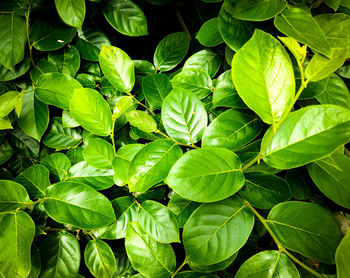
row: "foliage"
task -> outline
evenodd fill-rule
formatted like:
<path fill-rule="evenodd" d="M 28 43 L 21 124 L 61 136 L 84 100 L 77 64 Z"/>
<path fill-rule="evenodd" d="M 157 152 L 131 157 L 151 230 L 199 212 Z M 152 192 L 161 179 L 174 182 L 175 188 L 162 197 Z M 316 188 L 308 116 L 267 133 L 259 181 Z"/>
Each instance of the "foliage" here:
<path fill-rule="evenodd" d="M 348 89 L 350 74 L 350 2 L 346 0 L 248 0 L 16 0 L 2 0 L 0 7 L 0 277 L 38 278 L 81 277 L 115 278 L 256 277 L 349 277 L 350 243 L 349 227 L 350 191 L 350 94 Z"/>

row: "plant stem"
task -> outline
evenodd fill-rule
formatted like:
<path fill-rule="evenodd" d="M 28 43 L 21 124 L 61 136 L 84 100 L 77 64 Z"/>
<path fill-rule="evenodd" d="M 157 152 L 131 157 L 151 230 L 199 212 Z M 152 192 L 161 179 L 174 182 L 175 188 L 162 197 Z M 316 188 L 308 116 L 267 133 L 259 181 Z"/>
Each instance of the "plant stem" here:
<path fill-rule="evenodd" d="M 193 144 L 186 144 L 180 143 L 170 137 L 158 129 L 153 132 L 158 133 L 160 134 L 167 139 L 170 140 L 176 144 L 182 146 L 193 148 L 199 148 L 199 147 Z"/>
<path fill-rule="evenodd" d="M 29 22 L 30 10 L 30 2 L 29 0 L 28 7 L 28 8 L 26 12 L 25 11 L 26 25 L 26 30 L 28 45 L 30 57 L 31 62 L 34 67 L 35 65 L 35 63 L 33 57 L 32 50 L 32 46 L 30 42 L 30 34 L 29 36 L 30 28 Z"/>
<path fill-rule="evenodd" d="M 136 103 L 140 105 L 146 109 L 154 116 L 155 116 L 155 114 L 152 109 L 148 107 L 141 102 L 133 95 L 129 92 L 126 92 L 126 94 L 134 99 Z"/>
<path fill-rule="evenodd" d="M 187 33 L 189 40 L 193 39 L 192 38 L 189 30 L 179 10 L 177 12 L 176 10 L 176 15 L 179 22 L 184 31 Z"/>
<path fill-rule="evenodd" d="M 112 122 L 113 120 L 112 129 L 110 136 L 112 142 L 114 154 L 115 157 L 116 155 L 116 148 L 114 136 L 114 132 L 116 119 L 113 117 Z"/>
<path fill-rule="evenodd" d="M 180 270 L 187 264 L 187 256 L 181 265 L 180 265 L 176 271 L 172 274 L 170 278 L 171 278 L 175 277 Z"/>
<path fill-rule="evenodd" d="M 23 210 L 29 207 L 34 206 L 39 203 L 43 202 L 46 198 L 41 198 L 43 199 L 38 199 L 38 200 L 33 202 L 31 199 L 28 203 L 21 207 L 19 207 L 13 210 L 0 212 L 0 214 L 4 214 L 15 213 L 21 210 Z"/>

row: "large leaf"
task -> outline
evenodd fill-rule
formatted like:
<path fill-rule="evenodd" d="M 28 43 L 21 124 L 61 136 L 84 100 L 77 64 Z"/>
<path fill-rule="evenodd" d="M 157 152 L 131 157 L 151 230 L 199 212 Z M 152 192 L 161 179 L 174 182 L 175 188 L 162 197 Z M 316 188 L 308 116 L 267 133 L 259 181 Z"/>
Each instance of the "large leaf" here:
<path fill-rule="evenodd" d="M 35 230 L 34 222 L 29 215 L 22 211 L 14 213 L 0 216 L 0 246 L 1 250 L 0 255 L 0 275 L 3 277 L 11 277 L 26 278 L 30 271 L 31 267 L 31 260 L 30 256 L 31 250 L 31 245 L 34 238 Z"/>
<path fill-rule="evenodd" d="M 88 242 L 85 249 L 84 255 L 84 259 L 87 266 L 94 277 L 112 277 L 116 267 L 116 260 L 110 246 L 101 240 L 96 239 Z"/>
<path fill-rule="evenodd" d="M 297 201 L 291 201 L 276 205 L 270 212 L 268 216 L 268 225 L 279 240 L 286 248 L 299 253 L 309 258 L 311 258 L 330 264 L 334 264 L 336 249 L 341 240 L 342 236 L 340 229 L 336 220 L 330 211 L 316 204 Z"/>
<path fill-rule="evenodd" d="M 244 177 L 241 168 L 241 163 L 237 155 L 230 151 L 223 148 L 207 147 L 205 148 L 189 151 L 180 158 L 171 169 L 168 176 L 165 181 L 177 194 L 187 199 L 200 202 L 212 202 L 224 199 L 236 193 L 244 184 Z"/>
<path fill-rule="evenodd" d="M 86 162 L 90 165 L 96 168 L 104 169 L 108 169 L 112 168 L 112 162 L 114 158 L 114 154 L 113 147 L 111 144 L 104 140 L 99 138 L 95 138 L 90 140 L 89 139 L 88 145 L 84 148 L 83 152 L 83 156 Z"/>
<path fill-rule="evenodd" d="M 203 104 L 200 101 L 192 92 L 179 88 L 174 88 L 165 99 L 162 106 L 162 121 L 165 129 L 170 137 L 181 143 L 188 144 L 194 144 L 201 140 L 204 130 L 207 126 L 207 114 Z"/>
<path fill-rule="evenodd" d="M 149 236 L 141 230 L 140 224 L 136 223 L 130 223 L 127 230 L 125 241 L 125 247 L 129 258 L 135 270 L 138 270 L 139 272 L 147 277 L 169 278 L 172 273 L 175 269 L 176 265 L 176 260 L 174 252 L 170 244 L 165 244 L 156 242 Z"/>
<path fill-rule="evenodd" d="M 253 256 L 243 263 L 238 271 L 235 276 L 235 278 L 247 278 L 245 277 L 256 278 L 265 277 L 276 278 L 280 277 L 287 278 L 299 278 L 300 276 L 298 271 L 294 264 L 290 261 L 288 257 L 284 254 L 274 250 L 269 251 L 264 251 L 257 254 Z"/>
<path fill-rule="evenodd" d="M 143 12 L 133 1 L 129 0 L 110 0 L 104 2 L 102 6 L 102 10 L 105 17 L 108 22 L 119 32 L 125 35 L 130 36 L 142 36 L 148 34 L 147 26 L 147 22 L 145 16 Z"/>
<path fill-rule="evenodd" d="M 254 222 L 254 215 L 245 205 L 239 197 L 235 196 L 215 203 L 203 204 L 196 209 L 184 226 L 183 235 L 183 242 L 188 260 L 194 263 L 205 265 L 215 264 L 230 257 L 240 249 L 246 242 L 253 228 Z"/>
<path fill-rule="evenodd" d="M 350 233 L 348 233 L 342 240 L 339 245 L 336 251 L 335 260 L 337 268 L 337 277 L 340 278 L 346 278 L 349 273 L 350 269 L 350 265 L 348 263 L 348 259 L 350 255 Z"/>
<path fill-rule="evenodd" d="M 308 171 L 312 179 L 317 186 L 321 191 L 326 196 L 336 203 L 346 208 L 350 208 L 350 159 L 341 152 L 335 152 L 328 158 L 318 160 L 308 165 Z"/>
<path fill-rule="evenodd" d="M 73 77 L 75 76 L 80 67 L 80 55 L 77 49 L 73 46 L 69 46 L 53 52 L 50 52 L 48 56 L 48 61 L 55 65 L 58 68 L 59 72 L 69 75 Z"/>
<path fill-rule="evenodd" d="M 80 264 L 80 248 L 79 243 L 75 236 L 65 231 L 55 232 L 48 235 L 43 241 L 40 247 L 41 267 L 40 278 L 58 278 L 60 277 L 75 278 L 78 272 Z"/>
<path fill-rule="evenodd" d="M 324 33 L 320 27 L 310 13 L 300 8 L 296 7 L 292 7 L 287 9 L 282 13 L 276 16 L 274 22 L 277 29 L 284 34 L 295 39 L 300 42 L 305 44 L 316 51 L 327 56 L 331 55 L 331 50 L 326 37 Z"/>
<path fill-rule="evenodd" d="M 294 73 L 291 61 L 287 53 L 281 44 L 274 38 L 271 35 L 257 29 L 252 37 L 234 56 L 232 63 L 232 80 L 240 96 L 250 109 L 257 113 L 263 121 L 269 124 L 274 124 L 280 120 L 293 99 L 295 87 Z"/>
<path fill-rule="evenodd" d="M 55 5 L 59 15 L 64 22 L 69 25 L 80 29 L 81 30 L 85 15 L 85 0 L 55 0 Z"/>
<path fill-rule="evenodd" d="M 110 108 L 108 104 L 100 94 L 100 93 L 92 89 L 86 88 L 81 89 L 76 89 L 74 94 L 70 102 L 70 111 L 72 116 L 81 126 L 89 131 L 94 134 L 101 136 L 105 136 L 111 134 L 113 122 L 112 118 L 112 114 Z"/>
<path fill-rule="evenodd" d="M 5 212 L 17 209 L 18 208 L 22 207 L 28 204 L 30 201 L 28 194 L 25 188 L 20 184 L 16 182 L 7 180 L 0 180 L 0 189 L 1 187 L 0 196 L 0 212 Z"/>
<path fill-rule="evenodd" d="M 10 13 L 8 14 L 2 14 L 0 17 L 0 26 L 2 26 L 0 33 L 0 64 L 9 69 L 13 71 L 15 65 L 19 63 L 24 57 L 24 49 L 27 37 L 26 36 L 26 23 L 24 17 L 20 16 L 15 13 Z"/>
<path fill-rule="evenodd" d="M 69 110 L 69 104 L 72 97 L 75 89 L 83 88 L 81 84 L 70 76 L 63 73 L 58 73 L 54 72 L 45 74 L 40 77 L 35 88 L 35 95 L 38 99 L 47 104 L 56 106 L 60 108 Z"/>
<path fill-rule="evenodd" d="M 62 181 L 67 178 L 68 172 L 69 168 L 70 170 L 71 164 L 69 159 L 65 154 L 58 152 L 56 152 L 45 157 L 41 160 L 41 164 L 45 166 L 50 172 L 52 176 L 52 179 L 56 181 L 56 182 L 61 181 Z"/>
<path fill-rule="evenodd" d="M 161 40 L 156 49 L 153 60 L 155 65 L 156 69 L 162 72 L 171 70 L 179 64 L 183 60 L 187 53 L 189 48 L 189 41 L 187 33 L 183 32 L 173 33 L 169 34 Z"/>
<path fill-rule="evenodd" d="M 258 118 L 255 117 L 240 111 L 231 109 L 222 113 L 214 120 L 211 123 L 205 131 L 203 136 L 202 145 L 204 147 L 210 146 L 213 147 L 223 147 L 229 149 L 236 149 L 245 145 L 251 141 L 257 136 L 258 136 L 262 129 L 262 125 Z"/>
<path fill-rule="evenodd" d="M 167 140 L 157 140 L 144 146 L 135 156 L 129 165 L 128 172 L 129 188 L 130 192 L 144 192 L 156 184 L 164 180 L 167 176 L 174 163 L 181 157 L 182 153 L 181 148 L 172 142 Z"/>
<path fill-rule="evenodd" d="M 295 112 L 290 113 L 285 120 L 279 127 L 268 143 L 266 141 L 272 131 L 271 127 L 267 133 L 266 132 L 261 146 L 268 145 L 263 153 L 264 161 L 269 165 L 278 169 L 286 169 L 295 168 L 325 157 L 332 153 L 335 149 L 349 141 L 350 135 L 350 111 L 342 107 L 333 105 L 319 105 L 315 106 L 309 106 L 301 109 Z"/>
<path fill-rule="evenodd" d="M 56 222 L 70 224 L 77 227 L 85 229 L 93 229 L 105 226 L 115 220 L 114 212 L 111 204 L 107 198 L 92 188 L 84 184 L 76 182 L 66 181 L 68 182 L 60 182 L 55 184 L 48 188 L 47 197 L 44 202 L 45 210 L 51 218 L 53 218 Z"/>
<path fill-rule="evenodd" d="M 179 235 L 179 229 L 177 221 L 175 216 L 170 209 L 163 205 L 157 202 L 150 200 L 146 200 L 148 201 L 143 202 L 141 206 L 137 216 L 137 220 L 141 227 L 150 237 L 159 242 L 163 243 L 180 242 Z"/>
<path fill-rule="evenodd" d="M 143 79 L 142 84 L 142 89 L 145 97 L 148 103 L 149 103 L 155 108 L 161 109 L 162 103 L 164 99 L 169 93 L 171 91 L 171 87 L 169 77 L 165 74 L 151 74 L 153 75 L 148 75 Z"/>
<path fill-rule="evenodd" d="M 135 74 L 134 65 L 132 61 L 128 55 L 124 51 L 119 48 L 113 46 L 109 46 L 103 45 L 99 56 L 99 60 L 102 71 L 110 83 L 118 90 L 122 92 L 130 92 L 134 86 L 135 80 Z"/>

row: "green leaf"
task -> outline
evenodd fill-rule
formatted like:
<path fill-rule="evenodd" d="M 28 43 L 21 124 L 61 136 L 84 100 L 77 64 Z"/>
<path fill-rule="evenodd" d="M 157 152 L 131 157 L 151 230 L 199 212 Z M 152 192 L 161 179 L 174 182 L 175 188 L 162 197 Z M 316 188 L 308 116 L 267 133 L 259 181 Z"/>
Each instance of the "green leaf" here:
<path fill-rule="evenodd" d="M 147 26 L 147 22 L 145 16 L 143 12 L 133 1 L 127 0 L 109 0 L 111 1 L 104 2 L 102 6 L 102 10 L 105 17 L 109 24 L 119 32 L 125 35 L 130 36 L 142 36 L 148 34 Z"/>
<path fill-rule="evenodd" d="M 30 201 L 28 194 L 25 188 L 20 184 L 16 182 L 7 180 L 0 180 L 0 189 L 1 187 L 0 196 L 0 211 L 3 212 L 11 211 L 24 206 L 28 204 Z M 0 216 L 1 218 L 1 213 Z"/>
<path fill-rule="evenodd" d="M 60 277 L 75 278 L 78 272 L 80 264 L 80 248 L 79 243 L 75 236 L 65 231 L 55 232 L 48 235 L 42 242 L 40 247 L 41 267 L 40 278 L 56 278 Z"/>
<path fill-rule="evenodd" d="M 30 72 L 30 77 L 34 84 L 37 84 L 38 81 L 41 76 L 46 73 L 54 72 L 58 72 L 56 65 L 49 61 L 44 59 L 41 59 Z"/>
<path fill-rule="evenodd" d="M 1 144 L 0 147 L 0 165 L 8 161 L 14 152 L 14 151 L 7 140 Z"/>
<path fill-rule="evenodd" d="M 18 102 L 22 100 L 22 94 L 16 91 L 10 91 L 6 93 L 1 95 L 0 96 L 0 118 L 4 118 L 5 117 L 17 106 Z"/>
<path fill-rule="evenodd" d="M 316 106 L 309 106 L 289 114 L 269 141 L 265 150 L 262 154 L 265 162 L 270 166 L 280 169 L 286 169 L 295 168 L 325 157 L 332 153 L 335 149 L 349 141 L 350 135 L 350 111 L 342 107 L 333 105 L 318 105 Z M 265 134 L 262 143 L 264 145 L 271 132 L 273 132 L 271 128 Z"/>
<path fill-rule="evenodd" d="M 171 198 L 168 203 L 167 207 L 171 210 L 176 217 L 177 219 L 179 228 L 183 228 L 184 225 L 190 216 L 196 208 L 200 205 L 199 203 L 188 200 L 175 193 Z"/>
<path fill-rule="evenodd" d="M 68 180 L 76 182 L 83 183 L 97 190 L 101 190 L 109 188 L 113 185 L 113 177 L 114 173 L 112 169 L 99 169 L 88 165 L 85 161 L 81 161 L 74 165 L 69 169 L 69 176 Z"/>
<path fill-rule="evenodd" d="M 236 193 L 244 184 L 244 177 L 241 168 L 241 163 L 237 155 L 227 149 L 221 148 L 208 147 L 200 149 L 192 150 L 185 153 L 175 164 L 171 169 L 168 176 L 165 181 L 177 194 L 187 199 L 199 202 L 212 202 L 224 199 Z"/>
<path fill-rule="evenodd" d="M 305 168 L 295 168 L 297 169 L 292 169 L 287 171 L 287 173 L 285 177 L 285 179 L 291 189 L 292 197 L 297 200 L 305 200 L 309 199 L 310 195 L 310 186 L 312 183 L 310 178 Z"/>
<path fill-rule="evenodd" d="M 144 146 L 135 156 L 131 162 L 128 169 L 129 192 L 144 192 L 153 186 L 165 179 L 174 163 L 181 157 L 182 153 L 181 148 L 172 142 L 167 140 L 157 140 Z"/>
<path fill-rule="evenodd" d="M 41 262 L 39 253 L 39 249 L 38 249 L 36 244 L 34 243 L 31 248 L 31 269 L 29 275 L 28 274 L 27 278 L 38 278 L 39 275 L 41 270 Z"/>
<path fill-rule="evenodd" d="M 76 28 L 69 27 L 48 13 L 47 15 L 44 15 L 34 22 L 31 28 L 30 34 L 31 42 L 32 46 L 37 50 L 42 51 L 51 51 L 59 49 L 67 43 L 71 42 L 73 38 L 76 34 Z"/>
<path fill-rule="evenodd" d="M 57 117 L 53 117 L 47 132 L 43 138 L 42 142 L 47 146 L 54 149 L 59 150 L 66 149 L 77 146 L 81 142 L 82 137 L 80 129 L 75 128 L 75 129 L 68 128 L 64 128 L 62 124 L 62 119 Z"/>
<path fill-rule="evenodd" d="M 56 106 L 60 108 L 69 110 L 69 104 L 72 98 L 75 89 L 83 88 L 81 84 L 70 76 L 63 73 L 46 73 L 40 77 L 35 88 L 35 96 L 41 101 L 47 104 Z"/>
<path fill-rule="evenodd" d="M 81 126 L 89 131 L 94 134 L 101 136 L 106 136 L 111 134 L 113 125 L 112 114 L 110 108 L 108 104 L 100 94 L 100 93 L 92 89 L 86 88 L 81 89 L 76 89 L 72 98 L 70 102 L 70 111 L 72 116 Z"/>
<path fill-rule="evenodd" d="M 316 53 L 310 61 L 307 66 L 305 72 L 305 76 L 307 80 L 313 81 L 317 81 L 321 80 L 325 78 L 342 66 L 345 61 L 346 55 L 348 50 L 344 48 L 332 48 L 330 59 L 320 54 Z"/>
<path fill-rule="evenodd" d="M 161 116 L 164 127 L 169 136 L 180 143 L 189 144 L 194 144 L 201 140 L 205 129 L 207 126 L 207 114 L 203 104 L 200 101 L 192 92 L 179 88 L 174 88 L 165 99 L 162 106 L 162 112 Z"/>
<path fill-rule="evenodd" d="M 236 149 L 245 145 L 251 141 L 258 136 L 262 129 L 262 125 L 258 118 L 252 116 L 243 112 L 236 110 L 231 109 L 224 112 L 214 119 L 205 131 L 203 136 L 202 143 L 202 147 L 223 147 L 231 150 Z"/>
<path fill-rule="evenodd" d="M 180 242 L 179 235 L 179 229 L 177 221 L 175 216 L 170 209 L 163 205 L 154 201 L 148 200 L 143 202 L 137 215 L 137 220 L 141 227 L 150 237 L 159 242 L 163 243 Z"/>
<path fill-rule="evenodd" d="M 171 87 L 169 77 L 165 74 L 151 74 L 153 75 L 148 75 L 143 79 L 142 84 L 142 90 L 147 101 L 152 107 L 160 109 L 165 98 L 169 93 L 171 91 Z"/>
<path fill-rule="evenodd" d="M 237 252 L 227 259 L 215 264 L 209 265 L 201 265 L 190 262 L 188 262 L 189 267 L 194 270 L 200 272 L 208 273 L 218 271 L 223 270 L 230 266 L 238 255 L 238 252 Z M 206 276 L 204 277 L 209 277 L 207 276 Z"/>
<path fill-rule="evenodd" d="M 38 157 L 39 155 L 39 150 L 40 146 L 38 142 L 27 135 L 22 131 L 19 129 L 14 129 L 16 130 L 12 131 L 9 137 L 9 143 L 16 153 L 20 153 L 22 156 L 30 158 L 33 157 Z"/>
<path fill-rule="evenodd" d="M 235 276 L 235 278 L 244 278 L 249 277 L 253 278 L 268 277 L 274 278 L 281 277 L 292 277 L 299 278 L 300 276 L 298 270 L 285 254 L 274 250 L 269 251 L 264 251 L 257 254 L 253 256 L 243 263 L 238 271 Z"/>
<path fill-rule="evenodd" d="M 245 173 L 245 184 L 239 193 L 243 198 L 247 199 L 249 203 L 253 206 L 260 209 L 270 209 L 279 203 L 287 201 L 291 198 L 291 191 L 289 186 L 287 182 L 283 179 L 277 176 L 273 175 L 269 173 L 261 172 L 254 172 L 250 173 Z"/>
<path fill-rule="evenodd" d="M 137 223 L 129 223 L 125 240 L 125 247 L 129 258 L 132 264 L 134 269 L 138 271 L 146 277 L 169 278 L 176 266 L 176 260 L 174 252 L 170 244 L 159 243 L 150 238 L 147 234 L 142 231 L 140 225 Z"/>
<path fill-rule="evenodd" d="M 331 8 L 335 11 L 338 9 L 340 4 L 341 0 L 325 0 L 324 2 Z"/>
<path fill-rule="evenodd" d="M 113 117 L 116 119 L 120 118 L 126 112 L 130 109 L 133 105 L 132 97 L 128 96 L 121 96 L 117 101 L 113 109 Z"/>
<path fill-rule="evenodd" d="M 0 237 L 0 246 L 1 250 L 0 257 L 0 275 L 3 277 L 12 277 L 25 278 L 29 274 L 31 267 L 31 261 L 30 257 L 31 247 L 34 238 L 35 230 L 34 222 L 29 215 L 22 211 L 18 211 L 18 212 L 1 216 L 0 227 L 1 232 Z"/>
<path fill-rule="evenodd" d="M 320 160 L 318 160 L 308 165 L 308 171 L 313 181 L 323 194 L 336 203 L 346 208 L 350 208 L 350 159 L 342 153 L 334 152 L 330 157 Z M 337 165 L 335 166 L 329 163 L 329 158 L 333 161 Z"/>
<path fill-rule="evenodd" d="M 34 91 L 30 91 L 23 95 L 21 113 L 17 122 L 22 131 L 23 131 L 29 136 L 39 141 L 40 141 L 49 124 L 49 111 L 48 106 L 35 98 Z"/>
<path fill-rule="evenodd" d="M 111 43 L 108 37 L 100 30 L 94 27 L 85 27 L 82 29 L 78 30 L 78 37 L 76 41 L 75 46 L 78 50 L 82 58 L 91 61 L 99 61 L 99 54 L 101 49 L 103 45 L 110 46 Z"/>
<path fill-rule="evenodd" d="M 99 60 L 102 71 L 107 79 L 116 89 L 122 92 L 129 92 L 133 89 L 135 82 L 135 71 L 133 62 L 130 58 L 124 51 L 119 48 L 113 46 L 109 46 L 103 45 L 99 56 Z"/>
<path fill-rule="evenodd" d="M 128 112 L 125 114 L 127 119 L 131 125 L 136 127 L 145 132 L 155 132 L 157 129 L 157 124 L 155 120 L 148 114 L 142 111 L 138 110 L 135 110 Z"/>
<path fill-rule="evenodd" d="M 74 27 L 81 29 L 82 27 L 85 15 L 85 0 L 55 0 L 55 5 L 59 15 L 62 20 L 67 24 Z"/>
<path fill-rule="evenodd" d="M 69 46 L 59 50 L 52 52 L 49 53 L 48 57 L 48 61 L 55 65 L 61 73 L 63 73 L 71 76 L 74 77 L 79 69 L 80 65 L 80 55 L 77 49 L 73 46 Z"/>
<path fill-rule="evenodd" d="M 115 220 L 114 212 L 111 204 L 106 197 L 87 185 L 78 182 L 66 181 L 57 183 L 48 188 L 47 196 L 44 202 L 45 210 L 49 216 L 59 223 L 69 224 L 84 229 L 94 229 L 106 226 Z"/>
<path fill-rule="evenodd" d="M 36 199 L 41 198 L 45 196 L 46 188 L 51 185 L 50 184 L 49 175 L 50 174 L 48 170 L 45 166 L 38 164 L 37 165 L 33 165 L 29 167 L 13 180 L 23 185 L 26 189 L 31 199 Z"/>
<path fill-rule="evenodd" d="M 26 23 L 24 17 L 20 16 L 15 13 L 9 13 L 0 15 L 0 26 L 2 26 L 0 33 L 0 64 L 1 64 L 8 69 L 13 71 L 15 65 L 19 63 L 24 57 L 24 50 L 27 38 L 26 33 Z"/>
<path fill-rule="evenodd" d="M 234 11 L 229 1 L 225 1 L 223 4 L 218 16 L 218 26 L 220 33 L 222 37 L 225 42 L 232 50 L 237 51 L 248 41 L 251 36 L 254 29 L 254 25 L 250 22 L 246 21 L 242 21 L 234 18 Z"/>
<path fill-rule="evenodd" d="M 110 246 L 101 240 L 97 239 L 88 242 L 85 249 L 84 256 L 85 263 L 94 277 L 112 277 L 116 267 L 116 260 Z"/>
<path fill-rule="evenodd" d="M 252 37 L 234 56 L 232 63 L 232 80 L 240 96 L 250 109 L 257 113 L 265 123 L 271 124 L 275 125 L 281 118 L 292 101 L 294 96 L 295 86 L 293 67 L 290 59 L 287 53 L 281 44 L 271 35 L 257 29 Z"/>
<path fill-rule="evenodd" d="M 218 18 L 216 17 L 205 22 L 201 27 L 199 31 L 196 36 L 196 39 L 203 45 L 207 47 L 214 47 L 222 43 L 224 41 L 223 40 L 219 31 L 218 24 Z"/>
<path fill-rule="evenodd" d="M 71 163 L 66 155 L 62 153 L 56 152 L 45 157 L 41 160 L 41 164 L 45 166 L 50 172 L 54 180 L 58 182 L 59 181 L 63 181 L 66 177 L 67 179 L 68 172 L 71 167 Z"/>
<path fill-rule="evenodd" d="M 111 144 L 104 140 L 99 138 L 97 138 L 89 140 L 88 145 L 84 148 L 83 153 L 84 160 L 90 165 L 96 168 L 105 169 L 111 169 L 112 167 L 112 162 L 114 158 L 114 154 L 113 147 Z"/>
<path fill-rule="evenodd" d="M 160 41 L 155 51 L 153 59 L 156 70 L 162 72 L 168 71 L 174 68 L 183 60 L 187 53 L 189 48 L 189 40 L 187 32 L 178 32 L 169 34 Z"/>
<path fill-rule="evenodd" d="M 276 16 L 274 20 L 274 23 L 277 29 L 284 34 L 289 37 L 291 37 L 302 43 L 306 44 L 312 49 L 328 57 L 331 55 L 331 50 L 326 37 L 324 33 L 316 21 L 309 12 L 297 7 L 293 7 L 287 9 L 282 13 Z"/>
<path fill-rule="evenodd" d="M 334 260 L 336 249 L 341 240 L 342 235 L 337 222 L 330 211 L 316 204 L 297 201 L 289 201 L 277 205 L 270 211 L 267 222 L 270 228 L 277 237 L 284 247 L 301 254 L 304 256 L 330 264 L 334 264 Z"/>
<path fill-rule="evenodd" d="M 239 197 L 235 196 L 215 203 L 203 204 L 196 209 L 184 226 L 183 235 L 183 242 L 188 260 L 194 263 L 205 265 L 209 265 L 218 263 L 230 257 L 238 251 L 246 242 L 253 228 L 254 222 L 254 215 L 245 205 Z"/>
<path fill-rule="evenodd" d="M 337 270 L 337 277 L 340 278 L 346 278 L 350 270 L 350 267 L 348 263 L 348 259 L 350 255 L 349 253 L 350 247 L 350 233 L 348 233 L 342 240 L 337 248 L 335 258 Z"/>
<path fill-rule="evenodd" d="M 62 123 L 63 127 L 73 128 L 81 126 L 80 125 L 80 124 L 76 122 L 72 116 L 71 115 L 69 110 L 63 110 L 62 113 Z"/>
<path fill-rule="evenodd" d="M 208 73 L 202 70 L 196 69 L 185 69 L 173 77 L 171 81 L 173 87 L 175 87 L 188 90 L 195 94 L 200 100 L 208 96 L 213 88 L 212 81 Z"/>
<path fill-rule="evenodd" d="M 26 58 L 23 60 L 15 66 L 13 71 L 5 67 L 0 65 L 0 81 L 10 81 L 15 79 L 23 75 L 27 72 L 31 65 L 30 59 Z"/>
<path fill-rule="evenodd" d="M 298 61 L 299 61 L 303 60 L 306 56 L 307 51 L 307 47 L 306 45 L 300 46 L 300 45 L 295 39 L 288 37 L 278 37 L 285 45 L 288 49 Z"/>
<path fill-rule="evenodd" d="M 220 277 L 214 274 L 205 274 L 197 272 L 191 271 L 184 271 L 179 273 L 174 277 L 179 278 L 218 278 Z"/>

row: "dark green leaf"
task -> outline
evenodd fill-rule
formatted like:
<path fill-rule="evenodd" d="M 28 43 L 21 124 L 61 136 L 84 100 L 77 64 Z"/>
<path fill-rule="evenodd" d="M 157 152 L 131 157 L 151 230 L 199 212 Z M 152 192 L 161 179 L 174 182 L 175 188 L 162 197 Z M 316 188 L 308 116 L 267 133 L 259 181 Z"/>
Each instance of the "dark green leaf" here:
<path fill-rule="evenodd" d="M 39 149 L 40 147 L 38 142 L 32 138 L 27 135 L 19 129 L 17 129 L 10 133 L 9 142 L 11 146 L 15 151 L 15 152 L 20 154 L 25 157 L 38 157 L 39 155 Z"/>
<path fill-rule="evenodd" d="M 24 206 L 28 204 L 30 201 L 28 194 L 25 188 L 20 184 L 16 182 L 7 180 L 0 180 L 0 189 L 1 187 L 0 196 L 0 211 L 3 212 L 11 211 Z M 0 216 L 1 218 L 1 213 Z"/>
<path fill-rule="evenodd" d="M 151 74 L 153 75 L 148 75 L 143 79 L 142 84 L 142 89 L 145 97 L 147 101 L 152 107 L 160 109 L 164 100 L 164 98 L 168 95 L 171 90 L 171 88 L 170 81 L 168 76 L 164 74 Z"/>
<path fill-rule="evenodd" d="M 52 63 L 47 60 L 43 59 L 41 59 L 36 65 L 32 70 L 31 68 L 30 74 L 31 80 L 36 84 L 41 76 L 46 73 L 54 72 L 58 72 L 58 70 L 55 64 Z"/>
<path fill-rule="evenodd" d="M 50 52 L 48 56 L 48 61 L 55 65 L 61 73 L 63 73 L 71 76 L 74 77 L 79 69 L 80 65 L 80 55 L 77 49 L 73 46 L 69 46 L 54 52 Z"/>
<path fill-rule="evenodd" d="M 350 234 L 348 233 L 343 239 L 339 245 L 336 251 L 335 259 L 337 268 L 337 277 L 340 278 L 346 278 L 350 270 L 350 266 L 348 263 L 348 259 L 350 255 L 349 253 L 350 247 Z"/>
<path fill-rule="evenodd" d="M 0 81 L 10 81 L 15 79 L 23 75 L 27 72 L 30 67 L 31 64 L 30 59 L 24 59 L 23 61 L 19 63 L 15 66 L 14 71 L 10 70 L 5 67 L 0 65 Z"/>
<path fill-rule="evenodd" d="M 190 216 L 196 208 L 200 205 L 199 203 L 188 200 L 175 193 L 168 203 L 167 207 L 174 213 L 178 221 L 179 228 L 183 228 L 184 225 Z"/>
<path fill-rule="evenodd" d="M 62 153 L 57 152 L 52 154 L 45 157 L 41 160 L 41 164 L 42 164 L 49 170 L 55 181 L 62 181 L 67 178 L 69 169 L 70 169 L 71 165 L 71 164 L 67 156 Z"/>

